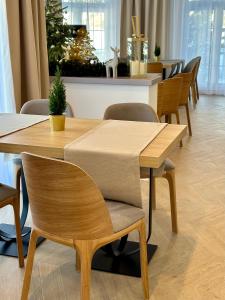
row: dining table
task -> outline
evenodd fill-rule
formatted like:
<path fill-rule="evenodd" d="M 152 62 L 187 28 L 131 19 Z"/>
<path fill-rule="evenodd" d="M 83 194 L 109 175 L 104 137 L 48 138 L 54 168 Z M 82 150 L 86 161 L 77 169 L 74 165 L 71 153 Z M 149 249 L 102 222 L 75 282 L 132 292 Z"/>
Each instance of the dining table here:
<path fill-rule="evenodd" d="M 0 152 L 6 153 L 17 154 L 25 152 L 63 160 L 64 158 L 64 150 L 65 146 L 71 143 L 86 133 L 102 123 L 105 120 L 66 118 L 66 127 L 64 131 L 50 131 L 50 120 L 45 120 L 31 126 L 12 132 L 0 137 Z M 140 167 L 148 168 L 150 181 L 149 190 L 149 215 L 147 244 L 148 244 L 148 260 L 150 260 L 156 250 L 157 246 L 149 244 L 152 228 L 152 207 L 151 202 L 153 191 L 153 169 L 159 168 L 167 157 L 177 146 L 182 138 L 186 135 L 187 129 L 187 125 L 167 124 L 154 139 L 143 150 L 139 156 L 139 161 Z M 139 253 L 138 243 L 129 241 L 124 236 L 124 238 L 97 252 L 93 259 L 92 268 L 99 270 L 134 276 L 140 276 Z M 0 230 L 6 233 L 6 238 L 0 239 L 0 254 L 4 254 L 12 256 L 16 256 L 15 231 L 12 225 L 4 224 L 0 224 Z M 29 242 L 29 236 L 31 229 L 25 225 L 27 218 L 29 206 L 29 201 L 26 188 L 26 184 L 24 176 L 22 171 L 23 208 L 20 219 L 24 246 L 24 256 L 26 256 Z M 40 244 L 44 239 L 39 239 Z M 131 266 L 136 264 L 136 269 Z"/>
<path fill-rule="evenodd" d="M 185 60 L 183 59 L 163 59 L 159 61 L 162 63 L 163 67 L 163 79 L 166 79 L 167 77 L 167 71 L 172 72 L 170 71 L 175 69 L 178 64 L 179 66 L 179 70 L 180 68 L 179 72 L 180 71 L 183 70 L 185 62 Z"/>
<path fill-rule="evenodd" d="M 162 78 L 165 79 L 168 77 L 168 73 L 172 72 L 171 71 L 171 70 L 175 70 L 176 66 L 179 65 L 179 71 L 182 71 L 184 67 L 185 61 L 184 59 L 160 59 L 158 62 L 162 63 L 163 71 Z M 151 61 L 154 62 L 156 61 Z"/>

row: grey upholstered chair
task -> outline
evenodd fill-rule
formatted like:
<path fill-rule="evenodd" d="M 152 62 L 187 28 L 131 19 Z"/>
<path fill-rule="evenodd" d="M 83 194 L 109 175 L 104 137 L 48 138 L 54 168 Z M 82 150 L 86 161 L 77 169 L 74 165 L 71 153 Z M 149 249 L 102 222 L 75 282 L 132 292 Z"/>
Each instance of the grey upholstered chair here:
<path fill-rule="evenodd" d="M 48 115 L 49 113 L 49 100 L 47 99 L 34 99 L 25 103 L 22 107 L 20 113 L 23 114 L 44 115 Z M 70 105 L 67 102 L 67 107 L 65 112 L 66 116 L 70 117 L 74 117 L 73 112 Z"/>
<path fill-rule="evenodd" d="M 104 117 L 105 120 L 109 119 L 116 120 L 134 121 L 145 122 L 159 122 L 158 116 L 152 108 L 152 107 L 146 104 L 140 103 L 123 103 L 119 104 L 115 104 L 108 107 L 105 112 Z M 178 233 L 177 217 L 176 204 L 176 198 L 175 175 L 175 167 L 172 161 L 168 159 L 166 159 L 162 166 L 158 169 L 154 169 L 153 174 L 154 178 L 158 177 L 162 177 L 167 179 L 169 185 L 170 195 L 171 212 L 172 230 L 174 233 Z M 141 168 L 141 178 L 149 178 L 149 172 L 147 168 Z M 153 209 L 156 209 L 155 194 L 153 198 L 152 205 Z"/>
<path fill-rule="evenodd" d="M 49 115 L 49 100 L 47 99 L 32 99 L 34 100 L 27 101 L 22 107 L 20 111 L 20 114 L 24 114 L 41 115 Z M 15 155 L 13 159 L 14 164 L 20 167 L 21 167 L 22 162 L 20 156 L 21 155 Z M 67 103 L 66 111 L 65 112 L 66 116 L 71 117 L 75 116 L 74 115 L 70 105 Z"/>

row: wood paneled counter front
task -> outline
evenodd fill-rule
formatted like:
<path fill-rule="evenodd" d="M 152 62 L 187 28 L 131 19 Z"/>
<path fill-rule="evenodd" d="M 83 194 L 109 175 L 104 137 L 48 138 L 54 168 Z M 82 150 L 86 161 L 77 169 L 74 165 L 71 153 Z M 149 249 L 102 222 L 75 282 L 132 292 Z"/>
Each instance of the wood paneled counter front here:
<path fill-rule="evenodd" d="M 64 147 L 89 130 L 93 128 L 102 122 L 101 120 L 87 120 L 83 119 L 67 118 L 66 121 L 66 131 L 52 132 L 50 130 L 50 125 L 48 120 L 0 138 L 0 152 L 11 153 L 20 153 L 25 151 L 41 155 L 63 159 L 64 157 Z M 183 138 L 186 133 L 186 125 L 171 125 L 167 125 L 153 141 L 144 149 L 140 155 L 140 166 L 145 167 L 158 168 L 166 158 L 170 152 L 174 149 L 178 142 Z"/>
<path fill-rule="evenodd" d="M 142 78 L 121 78 L 123 77 L 115 78 L 102 78 L 66 77 L 62 78 L 66 87 L 66 92 L 67 102 L 71 105 L 76 117 L 86 119 L 102 119 L 106 108 L 111 105 L 117 103 L 128 103 L 126 102 L 137 103 L 135 102 L 150 104 L 157 111 L 157 83 L 161 81 L 161 74 L 147 74 L 147 76 Z"/>

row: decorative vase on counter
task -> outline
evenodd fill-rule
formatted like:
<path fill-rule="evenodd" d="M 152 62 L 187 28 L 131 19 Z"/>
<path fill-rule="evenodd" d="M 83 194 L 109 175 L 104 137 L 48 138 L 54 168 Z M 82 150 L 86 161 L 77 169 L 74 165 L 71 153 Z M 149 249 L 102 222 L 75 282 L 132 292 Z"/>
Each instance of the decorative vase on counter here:
<path fill-rule="evenodd" d="M 66 96 L 65 87 L 61 79 L 61 73 L 59 69 L 59 67 L 57 67 L 57 68 L 54 81 L 50 92 L 49 99 L 49 108 L 50 122 L 50 126 L 52 131 L 63 131 L 65 128 L 65 117 L 64 113 L 66 109 Z"/>
<path fill-rule="evenodd" d="M 127 47 L 128 57 L 130 64 L 130 73 L 131 77 L 137 77 L 144 76 L 147 72 L 148 52 L 148 39 L 142 36 L 134 36 L 132 37 L 127 39 Z"/>

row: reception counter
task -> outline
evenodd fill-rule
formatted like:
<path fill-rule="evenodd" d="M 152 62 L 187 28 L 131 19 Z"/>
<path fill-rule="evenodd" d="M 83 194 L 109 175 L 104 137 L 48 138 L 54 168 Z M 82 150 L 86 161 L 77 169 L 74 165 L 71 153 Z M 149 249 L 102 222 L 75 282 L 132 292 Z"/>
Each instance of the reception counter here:
<path fill-rule="evenodd" d="M 66 87 L 67 102 L 71 105 L 75 115 L 78 118 L 98 119 L 103 117 L 105 109 L 110 105 L 117 103 L 133 102 L 132 103 L 138 102 L 150 104 L 157 111 L 157 84 L 161 79 L 161 74 L 148 74 L 148 76 L 143 78 L 102 78 L 66 77 L 62 77 L 64 83 Z"/>

